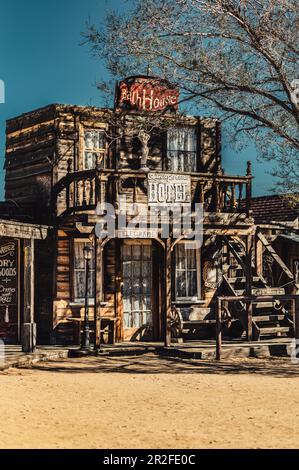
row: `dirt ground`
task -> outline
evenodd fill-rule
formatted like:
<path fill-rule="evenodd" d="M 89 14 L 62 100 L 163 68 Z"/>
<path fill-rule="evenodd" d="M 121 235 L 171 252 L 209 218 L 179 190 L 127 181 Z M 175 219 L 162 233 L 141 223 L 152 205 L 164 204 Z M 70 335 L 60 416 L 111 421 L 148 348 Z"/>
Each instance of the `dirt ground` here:
<path fill-rule="evenodd" d="M 0 410 L 0 448 L 6 448 L 294 448 L 299 446 L 299 365 L 292 364 L 289 359 L 271 360 L 245 359 L 219 363 L 215 362 L 162 359 L 150 354 L 136 357 L 92 358 L 62 360 L 40 363 L 28 369 L 11 369 L 0 374 L 1 393 Z"/>

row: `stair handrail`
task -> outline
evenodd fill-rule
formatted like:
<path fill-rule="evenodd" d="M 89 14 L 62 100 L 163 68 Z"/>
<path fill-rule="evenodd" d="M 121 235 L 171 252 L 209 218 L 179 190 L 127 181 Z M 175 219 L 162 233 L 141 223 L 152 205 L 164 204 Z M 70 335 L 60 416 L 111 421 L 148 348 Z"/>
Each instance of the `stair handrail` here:
<path fill-rule="evenodd" d="M 287 266 L 281 258 L 277 253 L 271 244 L 267 239 L 261 232 L 259 229 L 256 233 L 258 238 L 266 249 L 275 262 L 278 264 L 287 277 L 293 281 L 295 281 L 295 279 L 294 275 Z"/>

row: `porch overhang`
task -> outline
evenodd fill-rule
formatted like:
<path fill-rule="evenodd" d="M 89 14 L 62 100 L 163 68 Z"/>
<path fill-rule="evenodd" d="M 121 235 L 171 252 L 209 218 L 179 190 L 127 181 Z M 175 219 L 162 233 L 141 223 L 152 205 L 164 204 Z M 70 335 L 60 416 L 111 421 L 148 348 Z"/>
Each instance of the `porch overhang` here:
<path fill-rule="evenodd" d="M 26 223 L 10 220 L 0 219 L 0 236 L 3 237 L 15 238 L 24 239 L 30 239 L 43 240 L 47 238 L 48 232 L 50 228 L 49 226 L 33 224 Z"/>

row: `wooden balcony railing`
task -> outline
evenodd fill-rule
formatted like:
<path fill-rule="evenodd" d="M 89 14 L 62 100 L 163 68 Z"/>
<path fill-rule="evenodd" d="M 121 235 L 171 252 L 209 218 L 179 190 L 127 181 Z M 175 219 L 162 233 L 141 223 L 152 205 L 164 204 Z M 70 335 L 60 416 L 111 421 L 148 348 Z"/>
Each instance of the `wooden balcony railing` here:
<path fill-rule="evenodd" d="M 139 202 L 136 192 L 137 187 L 140 194 L 143 190 L 143 203 L 147 199 L 147 173 L 139 170 L 122 170 L 94 169 L 69 173 L 56 184 L 53 197 L 57 216 L 64 216 L 95 209 L 99 202 L 108 202 L 116 205 L 120 194 L 130 194 L 135 202 Z M 245 213 L 249 218 L 250 214 L 252 175 L 248 174 L 242 177 L 236 176 L 217 175 L 208 173 L 182 173 L 191 175 L 192 203 L 202 203 L 206 212 L 227 213 Z"/>

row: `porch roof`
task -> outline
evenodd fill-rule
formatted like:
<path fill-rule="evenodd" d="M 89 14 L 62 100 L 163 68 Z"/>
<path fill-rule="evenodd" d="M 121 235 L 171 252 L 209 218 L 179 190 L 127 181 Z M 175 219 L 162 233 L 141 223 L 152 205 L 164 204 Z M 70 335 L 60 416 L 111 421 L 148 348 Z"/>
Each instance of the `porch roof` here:
<path fill-rule="evenodd" d="M 251 208 L 253 212 L 253 216 L 256 223 L 260 223 L 283 222 L 292 222 L 299 218 L 299 203 L 297 202 L 292 203 L 287 194 L 285 195 L 272 195 L 268 196 L 256 197 L 252 198 L 251 203 Z"/>
<path fill-rule="evenodd" d="M 277 237 L 281 238 L 286 239 L 295 243 L 299 243 L 299 235 L 293 234 L 281 234 Z"/>
<path fill-rule="evenodd" d="M 0 237 L 9 237 L 25 239 L 35 239 L 44 240 L 48 234 L 49 226 L 20 222 L 12 220 L 0 219 Z"/>

